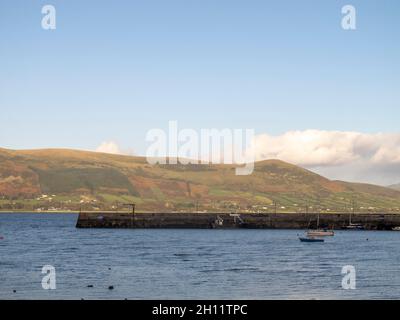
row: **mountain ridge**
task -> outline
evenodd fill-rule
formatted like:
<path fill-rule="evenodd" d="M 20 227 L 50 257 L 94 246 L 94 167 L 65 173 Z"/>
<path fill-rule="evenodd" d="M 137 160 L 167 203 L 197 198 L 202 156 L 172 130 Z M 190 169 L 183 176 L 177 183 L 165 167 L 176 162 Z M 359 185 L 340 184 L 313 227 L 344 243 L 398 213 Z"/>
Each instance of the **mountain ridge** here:
<path fill-rule="evenodd" d="M 135 202 L 142 210 L 160 210 L 183 211 L 206 210 L 229 210 L 268 211 L 278 206 L 278 210 L 287 211 L 316 210 L 323 212 L 336 212 L 346 210 L 355 202 L 359 210 L 372 211 L 400 211 L 400 191 L 384 187 L 367 184 L 330 180 L 309 170 L 275 159 L 261 161 L 256 163 L 254 173 L 248 176 L 235 176 L 234 165 L 225 164 L 191 165 L 149 165 L 145 157 L 109 154 L 82 150 L 62 149 L 14 150 L 0 148 L 0 209 L 25 209 L 29 210 L 66 209 L 77 210 L 81 208 L 88 209 L 114 209 L 124 203 Z"/>

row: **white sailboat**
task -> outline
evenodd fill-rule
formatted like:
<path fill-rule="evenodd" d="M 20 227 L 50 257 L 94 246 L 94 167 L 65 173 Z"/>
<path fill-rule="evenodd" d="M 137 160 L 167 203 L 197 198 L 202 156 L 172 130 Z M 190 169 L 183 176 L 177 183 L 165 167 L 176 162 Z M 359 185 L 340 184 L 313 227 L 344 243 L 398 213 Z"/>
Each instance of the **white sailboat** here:
<path fill-rule="evenodd" d="M 307 235 L 308 237 L 325 236 L 334 236 L 334 232 L 332 228 L 332 230 L 324 229 L 320 229 L 319 226 L 319 215 L 318 213 L 317 222 L 317 229 L 313 230 L 309 230 L 307 231 Z"/>
<path fill-rule="evenodd" d="M 365 229 L 363 225 L 358 223 L 352 223 L 352 213 L 350 213 L 349 221 L 349 225 L 346 226 L 342 229 L 353 230 L 363 230 Z M 354 210 L 353 208 L 353 212 L 354 214 Z"/>

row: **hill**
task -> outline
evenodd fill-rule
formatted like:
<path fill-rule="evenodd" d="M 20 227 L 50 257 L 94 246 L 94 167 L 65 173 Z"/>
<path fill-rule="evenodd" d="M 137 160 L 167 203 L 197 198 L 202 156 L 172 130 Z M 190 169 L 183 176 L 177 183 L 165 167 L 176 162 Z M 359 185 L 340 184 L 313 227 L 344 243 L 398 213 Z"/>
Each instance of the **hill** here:
<path fill-rule="evenodd" d="M 399 190 L 400 192 L 400 184 L 395 184 L 388 187 L 395 190 Z"/>
<path fill-rule="evenodd" d="M 121 204 L 135 202 L 140 210 L 172 210 L 177 211 L 212 210 L 225 211 L 239 209 L 253 211 L 272 211 L 277 206 L 278 211 L 300 211 L 305 210 L 331 212 L 349 210 L 353 199 L 359 211 L 400 211 L 400 191 L 372 185 L 332 181 L 305 169 L 277 160 L 267 160 L 256 163 L 254 174 L 247 176 L 236 176 L 234 165 L 149 165 L 145 158 L 63 149 L 31 150 L 20 151 L 0 149 L 0 209 L 6 210 L 13 209 L 35 210 L 40 209 L 105 209 L 123 208 Z"/>

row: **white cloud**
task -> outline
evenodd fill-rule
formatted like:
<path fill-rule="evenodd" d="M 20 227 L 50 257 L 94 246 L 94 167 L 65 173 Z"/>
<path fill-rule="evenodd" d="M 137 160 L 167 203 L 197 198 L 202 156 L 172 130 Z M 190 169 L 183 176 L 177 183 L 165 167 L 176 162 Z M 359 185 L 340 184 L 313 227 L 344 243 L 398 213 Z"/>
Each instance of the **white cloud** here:
<path fill-rule="evenodd" d="M 99 152 L 113 154 L 123 154 L 119 147 L 115 142 L 111 141 L 107 141 L 103 142 L 97 147 L 96 152 Z"/>
<path fill-rule="evenodd" d="M 315 130 L 308 130 L 304 131 L 291 131 L 279 136 L 273 136 L 266 134 L 257 135 L 252 144 L 252 149 L 255 153 L 256 159 L 258 160 L 275 158 L 301 165 L 308 166 L 322 166 L 343 165 L 353 163 L 356 161 L 365 160 L 377 164 L 400 163 L 400 134 L 367 134 L 356 132 L 326 131 Z"/>
<path fill-rule="evenodd" d="M 257 160 L 272 159 L 279 159 L 314 170 L 320 173 L 328 173 L 331 178 L 339 178 L 385 184 L 400 181 L 400 134 L 389 134 L 383 133 L 369 134 L 357 132 L 313 130 L 290 131 L 278 136 L 263 134 L 257 135 L 252 143 L 251 151 L 255 154 Z"/>

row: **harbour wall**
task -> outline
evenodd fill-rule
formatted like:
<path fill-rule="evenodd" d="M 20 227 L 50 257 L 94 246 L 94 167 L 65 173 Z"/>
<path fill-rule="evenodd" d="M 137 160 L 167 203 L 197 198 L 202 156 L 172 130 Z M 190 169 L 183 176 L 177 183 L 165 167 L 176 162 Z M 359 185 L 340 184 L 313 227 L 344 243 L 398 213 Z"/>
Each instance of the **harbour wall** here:
<path fill-rule="evenodd" d="M 273 213 L 251 214 L 245 213 L 232 215 L 228 213 L 147 213 L 117 212 L 80 212 L 76 226 L 78 228 L 165 228 L 210 229 L 216 228 L 229 229 L 239 228 L 258 229 L 298 229 L 317 228 L 318 213 Z M 356 214 L 351 214 L 351 222 L 355 224 L 361 224 L 367 230 L 390 230 L 395 227 L 400 226 L 400 214 Z M 327 228 L 340 229 L 348 225 L 350 220 L 350 213 L 319 214 L 319 228 Z"/>

